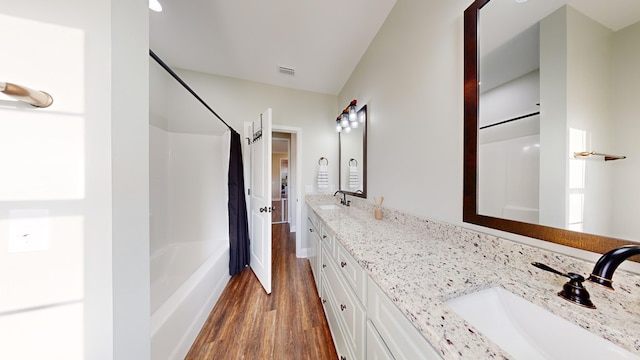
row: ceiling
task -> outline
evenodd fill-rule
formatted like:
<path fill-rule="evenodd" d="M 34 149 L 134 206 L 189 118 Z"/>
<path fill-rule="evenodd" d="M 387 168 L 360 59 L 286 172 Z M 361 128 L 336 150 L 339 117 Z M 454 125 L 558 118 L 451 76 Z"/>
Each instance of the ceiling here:
<path fill-rule="evenodd" d="M 337 95 L 344 85 L 393 7 L 397 0 L 333 0 L 311 1 L 287 0 L 160 0 L 164 10 L 159 13 L 149 10 L 150 48 L 170 66 L 297 89 Z M 279 66 L 296 69 L 294 76 L 279 72 Z"/>
<path fill-rule="evenodd" d="M 487 54 L 511 39 L 516 35 L 529 28 L 539 21 L 559 8 L 567 4 L 612 30 L 616 31 L 640 21 L 640 0 L 526 0 L 520 3 L 513 0 L 491 0 L 481 11 L 480 29 L 482 30 L 482 40 L 481 49 L 482 55 Z"/>
<path fill-rule="evenodd" d="M 531 0 L 519 3 L 513 0 L 492 0 L 480 11 L 480 27 L 481 76 L 482 81 L 481 92 L 487 91 L 506 82 L 514 79 L 539 68 L 539 21 L 564 5 L 569 5 L 613 31 L 617 31 L 640 21 L 640 0 Z"/>

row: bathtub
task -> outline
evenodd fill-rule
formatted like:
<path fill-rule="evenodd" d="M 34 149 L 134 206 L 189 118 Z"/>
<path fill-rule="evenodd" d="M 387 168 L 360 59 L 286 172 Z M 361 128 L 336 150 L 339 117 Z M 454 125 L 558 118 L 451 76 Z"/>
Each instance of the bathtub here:
<path fill-rule="evenodd" d="M 151 315 L 150 319 L 151 353 L 152 360 L 183 359 L 187 353 L 228 281 L 229 248 L 227 244 L 211 251 L 204 251 L 206 247 L 211 247 L 211 243 L 195 242 L 189 243 L 171 244 L 155 251 L 151 256 L 150 266 L 151 284 Z"/>

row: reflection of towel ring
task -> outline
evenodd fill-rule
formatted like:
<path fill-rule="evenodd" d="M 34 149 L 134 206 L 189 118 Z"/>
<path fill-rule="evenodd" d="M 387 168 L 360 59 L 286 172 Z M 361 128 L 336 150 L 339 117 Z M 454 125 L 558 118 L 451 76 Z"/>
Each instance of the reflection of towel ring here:
<path fill-rule="evenodd" d="M 322 157 L 318 160 L 318 164 L 321 165 L 322 165 L 322 161 L 325 160 L 326 162 L 325 166 L 326 165 L 328 165 L 328 159 L 324 157 Z"/>
<path fill-rule="evenodd" d="M 349 161 L 349 166 L 353 166 L 352 163 L 352 162 L 356 162 L 355 163 L 356 168 L 358 165 L 358 163 L 356 159 L 352 158 Z"/>

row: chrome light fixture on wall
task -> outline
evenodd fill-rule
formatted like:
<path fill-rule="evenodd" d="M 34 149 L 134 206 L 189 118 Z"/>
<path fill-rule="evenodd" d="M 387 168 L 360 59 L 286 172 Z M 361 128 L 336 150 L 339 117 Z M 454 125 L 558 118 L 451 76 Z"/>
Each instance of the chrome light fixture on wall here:
<path fill-rule="evenodd" d="M 356 107 L 358 101 L 354 99 L 350 103 L 336 119 L 336 132 L 342 132 L 349 133 L 351 130 L 351 128 L 357 128 L 360 122 L 364 122 L 364 118 L 358 119 Z"/>

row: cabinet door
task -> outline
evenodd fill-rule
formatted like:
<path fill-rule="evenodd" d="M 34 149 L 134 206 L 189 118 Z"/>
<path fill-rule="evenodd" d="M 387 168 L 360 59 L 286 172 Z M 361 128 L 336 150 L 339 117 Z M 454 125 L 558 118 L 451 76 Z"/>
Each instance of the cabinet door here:
<path fill-rule="evenodd" d="M 400 310 L 369 277 L 367 303 L 367 315 L 375 327 L 394 358 L 399 359 L 422 359 L 426 360 L 437 359 L 441 359 L 440 355 L 413 325 Z"/>
<path fill-rule="evenodd" d="M 367 321 L 366 353 L 366 360 L 395 360 L 391 354 L 378 333 L 371 321 Z"/>
<path fill-rule="evenodd" d="M 322 243 L 326 246 L 326 249 L 331 257 L 335 257 L 334 249 L 335 237 L 335 236 L 331 230 L 326 227 L 328 226 L 322 225 L 321 238 Z"/>
<path fill-rule="evenodd" d="M 325 280 L 326 276 L 321 279 L 322 283 L 322 293 L 323 291 L 322 299 L 323 305 L 336 350 L 339 360 L 355 360 L 357 359 L 354 354 L 348 341 L 348 337 L 344 333 L 343 325 L 340 319 L 339 311 L 336 307 L 336 300 L 331 288 Z"/>
<path fill-rule="evenodd" d="M 365 347 L 365 327 L 366 317 L 364 308 L 342 276 L 334 261 L 325 261 L 327 266 L 324 270 L 325 277 L 335 300 L 335 304 L 337 315 L 343 328 L 343 334 L 347 339 L 348 343 L 352 344 L 357 359 L 364 359 Z"/>
<path fill-rule="evenodd" d="M 336 242 L 335 246 L 337 255 L 337 264 L 339 265 L 341 274 L 342 274 L 351 288 L 355 293 L 362 304 L 366 306 L 366 296 L 367 292 L 366 288 L 367 282 L 367 276 L 364 270 L 350 254 L 346 251 L 342 245 Z"/>

